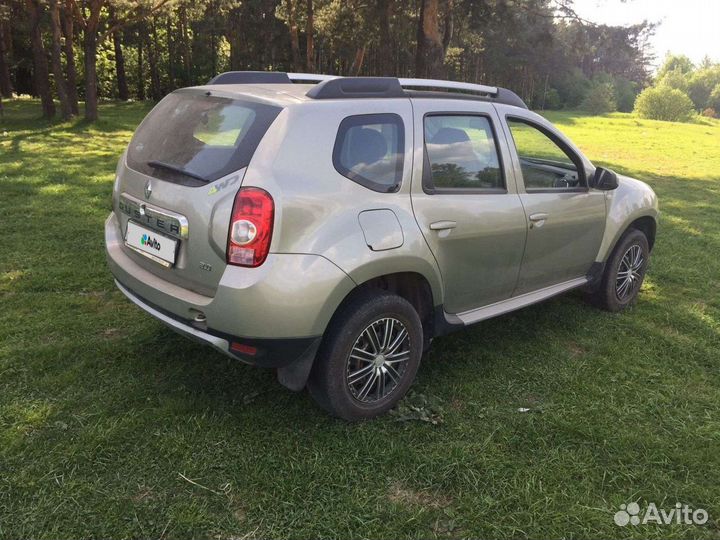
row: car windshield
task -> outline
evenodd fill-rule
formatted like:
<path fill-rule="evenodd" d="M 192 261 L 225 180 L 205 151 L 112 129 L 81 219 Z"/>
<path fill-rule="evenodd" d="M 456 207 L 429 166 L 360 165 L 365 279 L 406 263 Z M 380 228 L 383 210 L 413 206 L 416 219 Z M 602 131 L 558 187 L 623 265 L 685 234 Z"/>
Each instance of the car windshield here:
<path fill-rule="evenodd" d="M 213 181 L 248 165 L 251 157 L 264 134 L 279 112 L 281 108 L 263 104 L 189 92 L 175 92 L 163 99 L 148 115 L 137 130 L 129 146 L 127 158 L 128 164 L 132 169 L 159 178 L 195 185 Z"/>

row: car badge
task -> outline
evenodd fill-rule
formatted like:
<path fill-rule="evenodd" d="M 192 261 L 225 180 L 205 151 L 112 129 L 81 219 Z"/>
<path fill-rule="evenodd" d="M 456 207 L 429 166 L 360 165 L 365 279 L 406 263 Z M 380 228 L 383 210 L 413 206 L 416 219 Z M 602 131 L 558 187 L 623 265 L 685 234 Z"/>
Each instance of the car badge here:
<path fill-rule="evenodd" d="M 149 199 L 152 193 L 152 185 L 150 181 L 148 180 L 145 185 L 144 190 L 144 194 L 146 199 Z"/>

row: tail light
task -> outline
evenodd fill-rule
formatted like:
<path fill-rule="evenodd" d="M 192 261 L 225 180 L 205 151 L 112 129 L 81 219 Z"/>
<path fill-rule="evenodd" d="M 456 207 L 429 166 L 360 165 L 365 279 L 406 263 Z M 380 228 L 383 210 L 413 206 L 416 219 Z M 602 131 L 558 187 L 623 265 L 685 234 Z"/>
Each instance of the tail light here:
<path fill-rule="evenodd" d="M 260 266 L 266 260 L 269 250 L 272 236 L 274 217 L 274 203 L 272 198 L 265 190 L 249 187 L 240 189 L 235 197 L 228 236 L 227 259 L 228 264 L 250 267 Z"/>

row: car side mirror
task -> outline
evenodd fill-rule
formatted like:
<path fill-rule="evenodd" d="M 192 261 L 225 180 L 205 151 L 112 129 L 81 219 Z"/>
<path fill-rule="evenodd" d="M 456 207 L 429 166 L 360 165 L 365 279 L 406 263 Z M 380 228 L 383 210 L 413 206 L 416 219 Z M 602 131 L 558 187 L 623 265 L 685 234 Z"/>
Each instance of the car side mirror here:
<path fill-rule="evenodd" d="M 613 170 L 597 167 L 591 181 L 590 187 L 600 190 L 607 191 L 613 190 L 619 187 L 617 175 Z"/>

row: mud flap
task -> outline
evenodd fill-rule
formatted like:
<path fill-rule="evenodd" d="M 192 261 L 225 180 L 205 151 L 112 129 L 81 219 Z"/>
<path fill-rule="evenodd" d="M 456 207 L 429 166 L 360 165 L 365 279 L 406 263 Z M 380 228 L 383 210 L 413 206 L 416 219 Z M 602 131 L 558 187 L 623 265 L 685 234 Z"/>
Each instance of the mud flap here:
<path fill-rule="evenodd" d="M 313 341 L 297 360 L 286 366 L 277 369 L 277 377 L 280 384 L 293 391 L 301 391 L 305 386 L 310 374 L 311 369 L 321 342 L 322 338 L 320 337 Z"/>

